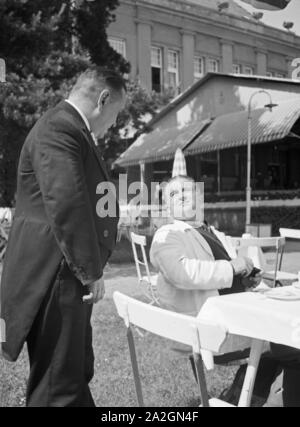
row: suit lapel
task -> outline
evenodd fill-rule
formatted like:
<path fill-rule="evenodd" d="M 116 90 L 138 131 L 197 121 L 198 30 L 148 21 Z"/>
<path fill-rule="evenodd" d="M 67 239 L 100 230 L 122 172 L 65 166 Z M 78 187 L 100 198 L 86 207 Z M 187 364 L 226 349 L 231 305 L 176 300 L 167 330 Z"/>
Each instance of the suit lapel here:
<path fill-rule="evenodd" d="M 65 101 L 62 101 L 56 108 L 60 109 L 60 108 L 68 111 L 72 116 L 75 121 L 83 132 L 84 135 L 86 139 L 93 151 L 95 155 L 101 169 L 107 181 L 111 181 L 107 171 L 106 165 L 96 147 L 93 139 L 83 119 L 80 115 L 72 105 Z"/>
<path fill-rule="evenodd" d="M 200 233 L 191 226 L 181 221 L 174 220 L 173 223 L 180 229 L 186 233 L 192 233 L 192 234 L 196 240 L 210 257 L 210 258 L 214 258 L 213 255 L 212 251 L 209 245 L 205 239 L 200 235 Z"/>
<path fill-rule="evenodd" d="M 110 178 L 107 171 L 106 165 L 99 152 L 92 137 L 90 133 L 86 128 L 85 126 L 84 131 L 85 135 L 88 142 L 94 153 L 96 157 L 100 167 L 103 172 L 105 177 L 107 181 L 110 181 Z"/>
<path fill-rule="evenodd" d="M 202 237 L 198 231 L 194 229 L 191 229 L 192 234 L 205 251 L 206 252 L 208 253 L 211 258 L 213 258 L 212 250 L 211 249 L 209 245 L 206 240 Z"/>

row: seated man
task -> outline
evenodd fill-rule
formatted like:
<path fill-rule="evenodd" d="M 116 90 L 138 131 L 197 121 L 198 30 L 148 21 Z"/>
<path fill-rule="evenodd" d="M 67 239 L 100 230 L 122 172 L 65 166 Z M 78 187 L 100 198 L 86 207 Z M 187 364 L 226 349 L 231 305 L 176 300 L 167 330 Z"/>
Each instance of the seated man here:
<path fill-rule="evenodd" d="M 159 272 L 157 287 L 159 298 L 162 306 L 170 310 L 194 316 L 198 314 L 202 306 L 209 297 L 232 292 L 243 292 L 245 288 L 257 284 L 261 277 L 247 279 L 254 267 L 253 262 L 246 258 L 239 258 L 232 260 L 219 240 L 209 227 L 196 221 L 196 193 L 192 178 L 178 176 L 170 180 L 165 189 L 170 219 L 170 223 L 160 228 L 155 234 L 150 251 L 150 256 L 152 264 Z M 188 182 L 193 185 L 186 185 Z"/>
<path fill-rule="evenodd" d="M 245 291 L 246 288 L 258 285 L 261 280 L 261 276 L 249 277 L 255 267 L 250 259 L 242 258 L 231 259 L 223 245 L 211 229 L 204 224 L 200 224 L 197 220 L 196 203 L 196 186 L 192 179 L 186 176 L 176 176 L 169 181 L 165 189 L 165 200 L 168 207 L 170 222 L 159 229 L 154 236 L 150 252 L 151 262 L 158 272 L 157 292 L 161 304 L 164 308 L 191 316 L 196 316 L 207 298 L 221 294 Z M 300 351 L 282 346 L 271 344 L 272 352 L 271 358 L 262 360 L 257 379 L 257 383 L 264 383 L 263 387 L 255 386 L 257 390 L 264 390 L 263 395 L 267 396 L 273 381 L 284 367 L 284 375 L 282 383 L 284 390 L 280 395 L 278 406 L 300 406 Z"/>

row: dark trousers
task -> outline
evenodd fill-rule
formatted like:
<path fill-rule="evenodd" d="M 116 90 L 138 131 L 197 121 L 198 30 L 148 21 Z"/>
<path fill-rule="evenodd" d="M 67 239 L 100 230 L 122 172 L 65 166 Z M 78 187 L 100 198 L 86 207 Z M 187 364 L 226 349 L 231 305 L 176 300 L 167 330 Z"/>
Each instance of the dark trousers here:
<path fill-rule="evenodd" d="M 88 384 L 93 376 L 94 358 L 92 344 L 92 330 L 90 322 L 92 311 L 92 305 L 84 304 L 82 300 L 85 289 L 82 284 L 78 281 L 69 269 L 65 261 L 63 261 L 56 276 L 51 285 L 35 319 L 27 339 L 27 343 L 30 365 L 30 374 L 27 391 L 27 407 L 95 407 Z"/>
<path fill-rule="evenodd" d="M 271 352 L 264 353 L 259 364 L 253 395 L 253 399 L 252 403 L 259 406 L 263 405 L 269 407 L 275 406 L 288 407 L 300 407 L 300 351 L 296 349 L 276 344 L 271 344 Z M 247 368 L 246 363 L 238 369 L 232 385 L 221 394 L 220 398 L 234 405 L 238 404 L 244 381 Z M 214 362 L 218 365 L 243 359 L 248 357 L 251 349 L 240 352 L 236 352 L 214 357 Z M 195 366 L 193 357 L 191 354 L 189 357 L 195 378 L 197 381 Z"/>
<path fill-rule="evenodd" d="M 282 387 L 282 393 L 275 396 L 274 400 L 277 401 L 280 406 L 289 407 L 300 407 L 300 351 L 296 349 L 284 346 L 283 345 L 271 344 L 271 354 L 274 360 L 276 360 L 281 368 L 282 375 L 279 382 L 277 379 L 277 383 Z"/>

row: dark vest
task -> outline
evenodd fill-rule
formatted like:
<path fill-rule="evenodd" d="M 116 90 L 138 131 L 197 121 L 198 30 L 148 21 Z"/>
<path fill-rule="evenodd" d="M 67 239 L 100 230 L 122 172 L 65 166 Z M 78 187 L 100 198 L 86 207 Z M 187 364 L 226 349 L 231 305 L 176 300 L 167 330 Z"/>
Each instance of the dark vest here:
<path fill-rule="evenodd" d="M 211 249 L 214 257 L 215 261 L 222 260 L 231 261 L 231 257 L 228 254 L 222 243 L 209 227 L 205 226 L 200 227 L 196 229 L 207 242 Z M 245 290 L 244 286 L 243 286 L 241 277 L 235 275 L 232 287 L 228 289 L 219 290 L 219 294 L 222 295 L 244 292 Z"/>

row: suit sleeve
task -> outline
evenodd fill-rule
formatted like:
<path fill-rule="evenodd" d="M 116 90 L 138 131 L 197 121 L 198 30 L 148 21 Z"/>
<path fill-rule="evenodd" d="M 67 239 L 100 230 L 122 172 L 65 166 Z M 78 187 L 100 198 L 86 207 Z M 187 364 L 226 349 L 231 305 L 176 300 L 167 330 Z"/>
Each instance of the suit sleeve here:
<path fill-rule="evenodd" d="M 217 290 L 227 288 L 231 288 L 233 281 L 233 269 L 228 261 L 214 261 L 189 258 L 185 253 L 185 249 L 179 232 L 161 229 L 156 234 L 153 241 L 150 253 L 151 261 L 154 267 L 158 269 L 167 281 L 176 287 L 183 290 Z"/>
<path fill-rule="evenodd" d="M 100 252 L 94 220 L 94 212 L 97 206 L 92 206 L 90 201 L 83 164 L 83 147 L 80 142 L 80 135 L 76 129 L 61 125 L 59 128 L 49 125 L 37 140 L 35 145 L 32 149 L 32 156 L 33 166 L 42 195 L 47 216 L 58 245 L 70 268 L 78 279 L 85 285 L 89 284 L 101 277 L 103 273 Z"/>

